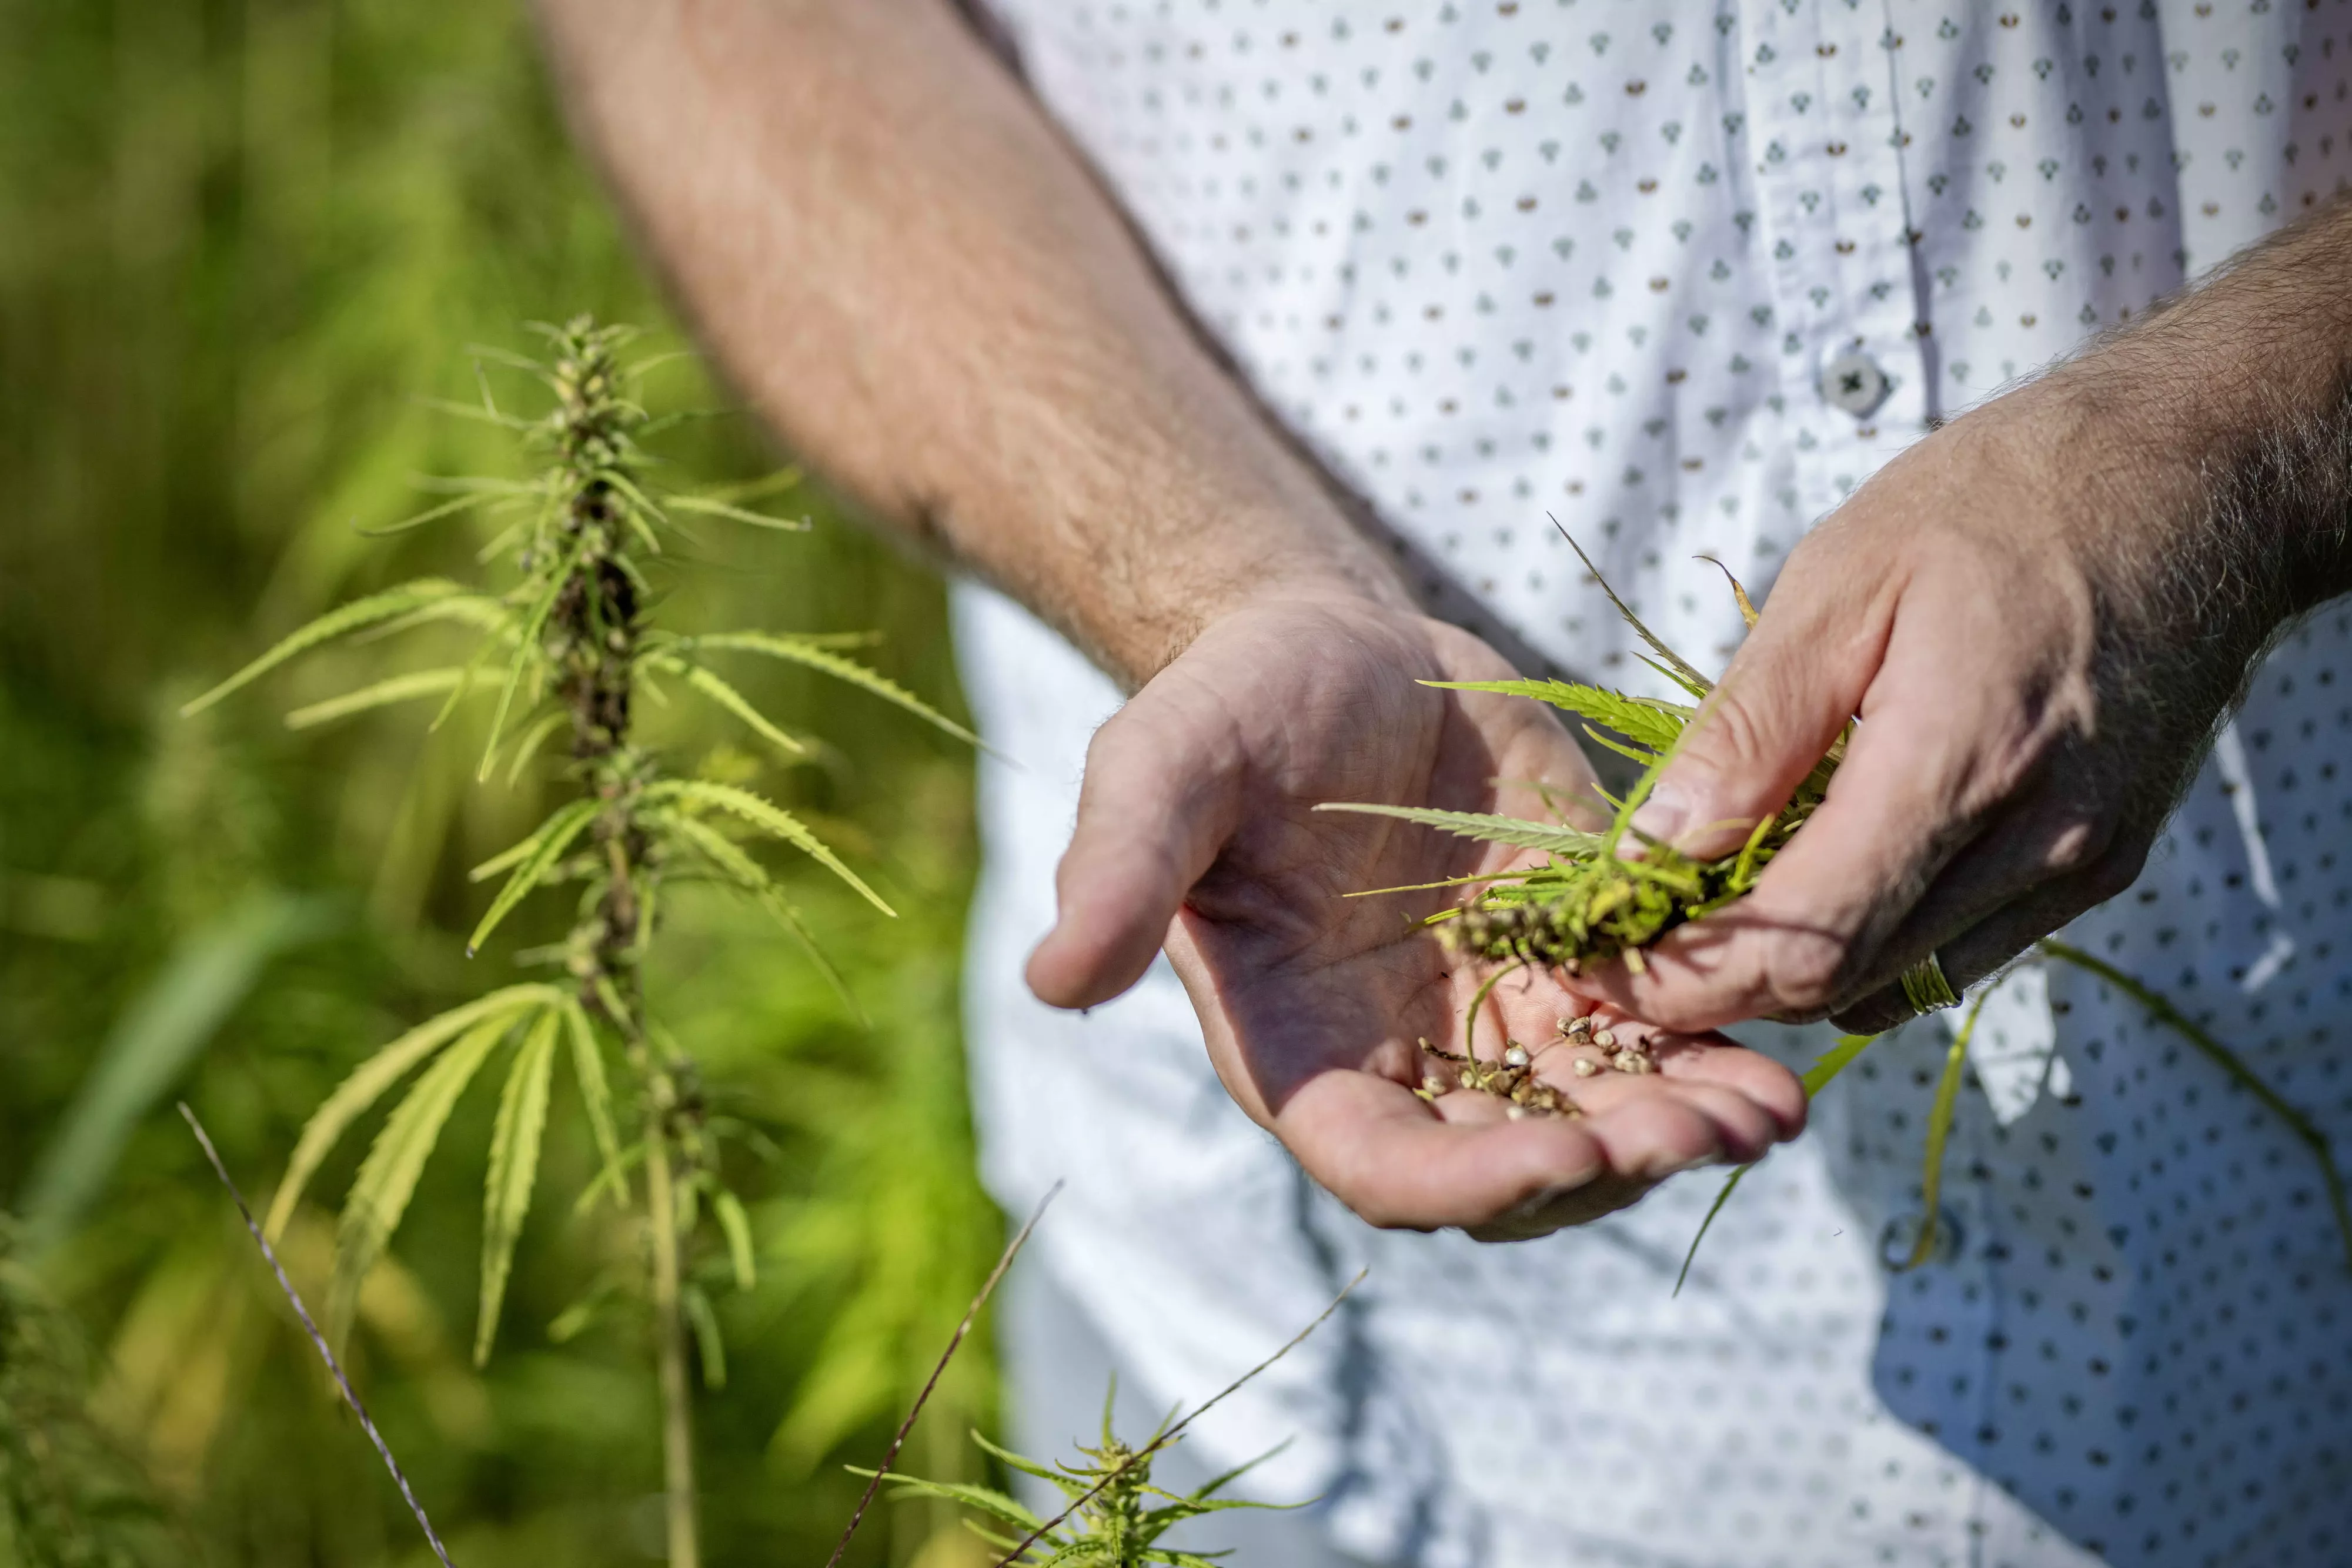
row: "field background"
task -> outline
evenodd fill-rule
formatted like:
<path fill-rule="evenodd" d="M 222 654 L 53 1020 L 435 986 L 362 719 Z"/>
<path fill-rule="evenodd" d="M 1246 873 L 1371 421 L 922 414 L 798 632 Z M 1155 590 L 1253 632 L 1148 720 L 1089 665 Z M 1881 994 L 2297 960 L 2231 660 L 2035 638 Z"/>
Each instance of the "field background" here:
<path fill-rule="evenodd" d="M 309 616 L 352 594 L 425 572 L 467 573 L 483 532 L 467 522 L 376 539 L 354 530 L 415 512 L 418 474 L 518 472 L 499 437 L 418 402 L 474 394 L 467 344 L 531 348 L 520 323 L 588 310 L 677 336 L 558 121 L 524 22 L 510 5 L 394 0 L 0 0 L 0 1486 L 42 1465 L 86 1465 L 107 1508 L 74 1523 L 96 1562 L 359 1565 L 427 1562 L 414 1526 L 285 1311 L 171 1103 L 191 1102 L 251 1195 L 266 1197 L 307 1113 L 355 1061 L 405 1026 L 514 976 L 512 953 L 561 929 L 562 899 L 529 910 L 470 964 L 461 939 L 488 896 L 463 875 L 539 818 L 534 789 L 471 787 L 475 724 L 425 736 L 428 704 L 293 734 L 286 710 L 429 657 L 400 641 L 356 644 L 275 676 L 194 722 L 175 706 Z M 861 1026 L 756 914 L 680 894 L 650 977 L 658 1007 L 705 1067 L 713 1107 L 740 1128 L 727 1174 L 751 1203 L 762 1266 L 754 1291 L 718 1293 L 729 1381 L 698 1400 L 708 1556 L 716 1565 L 821 1563 L 856 1492 L 843 1462 L 872 1459 L 1001 1242 L 1002 1222 L 974 1185 L 953 1004 L 972 852 L 967 757 L 895 709 L 782 670 L 745 672 L 752 696 L 831 746 L 814 767 L 776 768 L 742 732 L 678 705 L 649 723 L 680 764 L 749 782 L 814 817 L 905 915 L 887 924 L 814 877 L 793 878 L 873 1019 Z M 378 1418 L 464 1567 L 644 1563 L 658 1550 L 658 1437 L 641 1318 L 623 1301 L 559 1345 L 549 1329 L 614 1263 L 615 1228 L 572 1208 L 591 1161 L 562 1090 L 495 1359 L 470 1366 L 482 1167 L 494 1092 L 478 1083 L 460 1109 L 363 1303 L 350 1357 Z M 875 663 L 957 714 L 940 587 L 803 490 L 777 502 L 819 525 L 797 538 L 706 525 L 656 584 L 675 623 L 885 632 Z M 964 1429 L 992 1418 L 994 1375 L 982 1335 L 967 1350 L 909 1450 L 919 1472 L 971 1473 Z M 914 1505 L 882 1511 L 853 1559 L 943 1567 L 973 1560 L 950 1520 Z M 663 446 L 697 480 L 755 477 L 782 462 L 745 419 L 695 424 Z M 27 1431 L 41 1396 L 71 1405 L 77 1349 L 95 1423 L 70 1451 Z M 314 1203 L 288 1243 L 299 1282 L 321 1291 L 333 1212 Z M 721 403 L 690 359 L 653 377 L 658 408 Z M 352 1138 L 312 1192 L 331 1207 L 364 1147 Z"/>

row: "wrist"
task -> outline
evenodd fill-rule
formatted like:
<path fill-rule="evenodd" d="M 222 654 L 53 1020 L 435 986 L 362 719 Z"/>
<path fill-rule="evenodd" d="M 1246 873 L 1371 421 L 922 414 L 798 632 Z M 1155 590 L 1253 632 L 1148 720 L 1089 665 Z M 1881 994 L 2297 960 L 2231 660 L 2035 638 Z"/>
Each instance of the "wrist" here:
<path fill-rule="evenodd" d="M 2041 508 L 2119 619 L 2168 641 L 2194 641 L 2251 658 L 2281 625 L 2352 587 L 2352 552 L 2346 535 L 2347 498 L 2352 496 L 2352 402 L 2334 381 L 2324 393 L 2264 380 L 2231 364 L 2197 361 L 2181 340 L 2160 341 L 2153 332 L 2119 338 L 2007 399 L 2011 437 L 2034 453 L 2029 467 L 2046 497 Z"/>
<path fill-rule="evenodd" d="M 1041 607 L 1124 685 L 1136 690 L 1179 657 L 1210 627 L 1240 614 L 1280 605 L 1320 605 L 1346 612 L 1418 613 L 1411 593 L 1377 546 L 1333 507 L 1277 507 L 1248 511 L 1221 508 L 1194 521 L 1173 516 L 1132 534 L 1118 560 L 1104 560 L 1062 607 Z"/>

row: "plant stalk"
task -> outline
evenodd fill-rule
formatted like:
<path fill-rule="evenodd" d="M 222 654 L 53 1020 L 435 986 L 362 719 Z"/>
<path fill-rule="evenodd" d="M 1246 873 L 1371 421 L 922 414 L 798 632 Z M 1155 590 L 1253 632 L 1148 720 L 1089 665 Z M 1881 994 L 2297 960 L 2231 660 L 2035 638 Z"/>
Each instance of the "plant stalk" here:
<path fill-rule="evenodd" d="M 647 1212 L 652 1249 L 653 1301 L 659 1384 L 663 1412 L 667 1556 L 670 1568 L 699 1568 L 694 1469 L 692 1414 L 681 1305 L 677 1214 L 667 1122 L 676 1092 L 667 1070 L 656 1069 L 652 1075 L 646 1122 Z"/>

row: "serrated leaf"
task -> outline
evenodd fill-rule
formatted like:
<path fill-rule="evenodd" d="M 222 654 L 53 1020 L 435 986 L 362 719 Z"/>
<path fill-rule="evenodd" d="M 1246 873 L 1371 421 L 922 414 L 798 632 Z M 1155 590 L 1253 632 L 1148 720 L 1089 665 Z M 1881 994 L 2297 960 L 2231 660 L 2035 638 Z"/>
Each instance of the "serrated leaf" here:
<path fill-rule="evenodd" d="M 431 1019 L 386 1044 L 347 1077 L 310 1116 L 273 1198 L 265 1225 L 265 1235 L 274 1241 L 279 1237 L 310 1178 L 345 1130 L 397 1081 L 443 1046 L 474 1026 L 533 1007 L 560 1005 L 565 998 L 556 988 L 541 983 L 529 983 L 502 988 Z"/>
<path fill-rule="evenodd" d="M 308 622 L 226 679 L 181 707 L 184 717 L 207 708 L 271 669 L 301 653 L 343 635 L 412 612 L 436 600 L 473 596 L 461 585 L 443 579 L 424 579 L 347 603 Z"/>
<path fill-rule="evenodd" d="M 698 636 L 690 641 L 696 650 L 718 648 L 753 653 L 802 664 L 877 695 L 947 733 L 975 746 L 984 745 L 974 733 L 950 719 L 887 676 L 831 650 L 816 638 L 801 638 L 753 632 L 740 632 Z"/>
<path fill-rule="evenodd" d="M 742 1204 L 732 1191 L 720 1187 L 712 1197 L 712 1209 L 725 1238 L 737 1290 L 749 1291 L 756 1286 L 756 1267 L 750 1225 Z"/>
<path fill-rule="evenodd" d="M 1070 1478 L 1048 1464 L 1034 1459 L 994 1443 L 978 1431 L 970 1434 L 974 1444 L 1009 1468 L 1059 1485 L 1065 1485 Z"/>
<path fill-rule="evenodd" d="M 1603 688 L 1557 680 L 1510 680 L 1488 682 L 1421 682 L 1437 689 L 1475 691 L 1530 698 L 1580 716 L 1653 749 L 1670 746 L 1692 716 L 1693 709 L 1679 705 L 1634 697 Z"/>
<path fill-rule="evenodd" d="M 419 1176 L 455 1104 L 492 1051 L 508 1036 L 516 1019 L 500 1015 L 476 1024 L 425 1070 L 379 1133 L 348 1194 L 338 1228 L 336 1264 L 330 1296 L 331 1340 L 341 1342 L 361 1285 L 398 1228 Z"/>
<path fill-rule="evenodd" d="M 1044 1521 L 1009 1495 L 991 1488 L 965 1483 L 940 1482 L 922 1478 L 892 1474 L 887 1479 L 901 1495 L 931 1496 L 956 1501 L 1025 1531 L 1037 1529 Z M 854 1467 L 844 1467 L 855 1474 L 871 1476 L 873 1471 Z"/>
<path fill-rule="evenodd" d="M 469 957 L 506 915 L 534 888 L 600 810 L 600 802 L 588 800 L 570 801 L 552 813 L 535 836 L 537 841 L 504 885 L 468 939 L 467 949 Z"/>
<path fill-rule="evenodd" d="M 659 654 L 652 660 L 658 667 L 681 675 L 688 684 L 789 756 L 806 757 L 807 747 L 763 715 L 746 696 L 715 672 L 703 665 L 673 655 Z"/>
<path fill-rule="evenodd" d="M 562 1019 L 559 1011 L 551 1008 L 535 1019 L 508 1073 L 494 1124 L 486 1180 L 479 1306 L 474 1355 L 476 1366 L 485 1364 L 494 1341 L 515 1248 L 530 1207 L 548 1108 L 554 1050 Z"/>
<path fill-rule="evenodd" d="M 293 710 L 284 719 L 289 729 L 304 729 L 392 704 L 450 693 L 469 684 L 466 668 L 454 666 L 419 671 L 394 676 L 346 694 Z"/>
<path fill-rule="evenodd" d="M 1591 855 L 1601 842 L 1601 836 L 1558 824 L 1540 823 L 1498 815 L 1370 803 L 1326 802 L 1314 808 L 1318 810 L 1339 811 L 1390 817 L 1440 828 L 1462 837 L 1566 855 Z"/>
<path fill-rule="evenodd" d="M 598 1040 L 585 1009 L 576 998 L 566 996 L 562 1007 L 571 1042 L 574 1074 L 603 1166 L 603 1179 L 611 1183 L 624 1209 L 631 1201 L 612 1112 L 612 1096 Z"/>
<path fill-rule="evenodd" d="M 781 887 L 751 856 L 709 824 L 686 815 L 671 813 L 664 815 L 664 823 L 698 852 L 722 876 L 756 899 L 802 946 L 853 1017 L 862 1025 L 869 1020 L 846 982 Z"/>
<path fill-rule="evenodd" d="M 692 809 L 722 810 L 802 850 L 861 894 L 881 913 L 895 917 L 896 912 L 793 815 L 753 792 L 734 786 L 706 780 L 664 780 L 647 787 L 642 798 L 649 804 L 670 800 Z"/>

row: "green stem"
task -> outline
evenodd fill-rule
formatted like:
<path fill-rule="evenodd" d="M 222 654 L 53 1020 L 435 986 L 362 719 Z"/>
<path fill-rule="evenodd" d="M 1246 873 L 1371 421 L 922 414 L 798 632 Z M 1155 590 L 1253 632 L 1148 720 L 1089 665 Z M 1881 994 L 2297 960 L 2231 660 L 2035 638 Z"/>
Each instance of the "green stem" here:
<path fill-rule="evenodd" d="M 2045 955 L 2074 965 L 2108 982 L 2145 1007 L 2156 1019 L 2179 1034 L 2283 1121 L 2316 1158 L 2348 1266 L 2352 1264 L 2352 1209 L 2326 1132 L 2275 1092 L 2235 1053 L 2199 1026 L 2161 994 L 2125 972 L 2085 951 L 2054 938 L 2044 938 L 2037 945 Z"/>
<path fill-rule="evenodd" d="M 666 1068 L 651 1071 L 646 1117 L 647 1213 L 652 1247 L 653 1295 L 659 1385 L 663 1409 L 667 1556 L 670 1568 L 699 1568 L 693 1452 L 692 1410 L 686 1358 L 685 1326 L 681 1305 L 677 1210 L 667 1122 L 675 1099 L 675 1087 Z"/>

